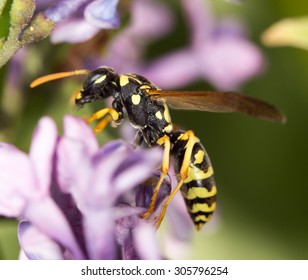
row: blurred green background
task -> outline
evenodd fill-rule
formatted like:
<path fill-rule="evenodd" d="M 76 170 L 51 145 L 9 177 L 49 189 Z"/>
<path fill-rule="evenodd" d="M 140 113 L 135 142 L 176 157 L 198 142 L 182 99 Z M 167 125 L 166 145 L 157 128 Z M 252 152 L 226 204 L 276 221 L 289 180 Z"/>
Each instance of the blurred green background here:
<path fill-rule="evenodd" d="M 279 125 L 236 114 L 221 114 L 172 111 L 173 121 L 187 128 L 194 130 L 205 146 L 211 158 L 219 191 L 217 216 L 204 232 L 193 234 L 193 253 L 187 257 L 198 259 L 308 259 L 308 201 L 308 185 L 307 181 L 308 155 L 308 51 L 288 47 L 278 48 L 267 48 L 260 43 L 260 34 L 274 22 L 282 18 L 308 15 L 308 2 L 283 0 L 257 1 L 244 0 L 242 4 L 237 5 L 218 0 L 212 0 L 217 16 L 232 15 L 241 19 L 249 30 L 252 41 L 259 45 L 267 61 L 267 67 L 263 74 L 250 80 L 241 88 L 241 92 L 268 101 L 284 111 L 288 119 L 286 125 Z M 1 141 L 11 141 L 26 152 L 29 147 L 32 131 L 41 115 L 52 115 L 60 125 L 63 114 L 70 113 L 81 115 L 88 115 L 96 109 L 90 106 L 81 111 L 73 111 L 73 107 L 68 101 L 68 95 L 78 87 L 79 82 L 74 79 L 48 84 L 38 90 L 29 91 L 28 83 L 36 77 L 46 73 L 55 72 L 72 47 L 68 45 L 53 46 L 48 39 L 32 46 L 26 62 L 27 74 L 19 90 L 10 89 L 10 96 L 7 96 L 7 85 L 5 81 L 7 66 L 0 70 L 1 103 L 11 115 L 1 114 Z M 3 219 L 0 222 L 0 259 L 17 259 L 18 251 L 16 232 L 16 222 Z M 178 16 L 177 27 L 170 36 L 178 40 L 164 40 L 154 43 L 148 50 L 148 56 L 157 55 L 158 44 L 163 49 L 172 49 L 187 41 L 186 35 L 180 27 L 185 26 L 177 1 L 165 1 L 174 6 Z M 189 89 L 209 89 L 211 85 L 201 82 L 186 88 Z"/>

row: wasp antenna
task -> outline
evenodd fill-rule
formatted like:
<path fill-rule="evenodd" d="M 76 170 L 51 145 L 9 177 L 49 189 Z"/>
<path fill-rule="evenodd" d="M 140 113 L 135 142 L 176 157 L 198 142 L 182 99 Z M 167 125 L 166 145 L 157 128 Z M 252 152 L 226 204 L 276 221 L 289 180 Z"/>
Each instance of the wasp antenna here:
<path fill-rule="evenodd" d="M 33 88 L 45 83 L 53 80 L 60 79 L 67 77 L 78 75 L 85 75 L 89 74 L 90 71 L 86 69 L 80 69 L 82 70 L 77 70 L 65 72 L 61 72 L 47 75 L 40 77 L 36 79 L 30 84 L 30 88 Z"/>

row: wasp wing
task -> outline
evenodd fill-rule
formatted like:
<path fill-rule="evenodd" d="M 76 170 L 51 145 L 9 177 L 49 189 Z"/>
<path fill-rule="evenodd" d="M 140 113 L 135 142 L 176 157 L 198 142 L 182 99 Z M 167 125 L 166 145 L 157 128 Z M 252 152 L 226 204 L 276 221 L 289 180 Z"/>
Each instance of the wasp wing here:
<path fill-rule="evenodd" d="M 165 100 L 170 107 L 175 109 L 190 110 L 197 110 L 213 112 L 237 112 L 256 117 L 262 119 L 275 122 L 284 123 L 286 119 L 283 113 L 269 103 L 255 98 L 246 96 L 233 92 L 205 92 L 183 91 L 174 91 L 152 90 L 148 90 L 152 98 Z"/>

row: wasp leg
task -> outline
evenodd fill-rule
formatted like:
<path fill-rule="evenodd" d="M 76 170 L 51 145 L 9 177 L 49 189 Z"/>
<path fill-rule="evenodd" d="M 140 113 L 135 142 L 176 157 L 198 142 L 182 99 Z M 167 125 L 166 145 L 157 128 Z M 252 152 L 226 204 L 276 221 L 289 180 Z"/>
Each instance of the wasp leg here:
<path fill-rule="evenodd" d="M 102 109 L 93 114 L 87 121 L 89 123 L 94 122 L 92 121 L 97 120 L 103 118 L 108 114 L 110 115 L 100 122 L 94 129 L 94 132 L 97 133 L 102 131 L 109 122 L 113 121 L 117 121 L 119 118 L 119 113 L 115 110 L 112 108 L 106 108 Z"/>
<path fill-rule="evenodd" d="M 188 170 L 193 149 L 194 145 L 200 140 L 194 135 L 193 131 L 189 130 L 190 131 L 186 131 L 181 137 L 180 140 L 185 141 L 187 141 L 186 148 L 183 160 L 181 167 L 179 176 L 180 178 L 177 185 L 170 195 L 167 200 L 163 206 L 161 213 L 156 223 L 156 226 L 158 229 L 165 215 L 168 206 L 176 194 L 180 189 L 187 178 L 188 176 Z"/>
<path fill-rule="evenodd" d="M 138 131 L 135 135 L 134 142 L 133 140 L 133 145 L 136 147 L 141 146 L 144 141 L 144 137 L 142 133 L 140 132 L 142 131 Z"/>
<path fill-rule="evenodd" d="M 113 119 L 109 114 L 108 116 L 103 119 L 103 120 L 98 123 L 94 129 L 94 132 L 97 133 L 103 131 L 107 124 L 113 121 Z"/>
<path fill-rule="evenodd" d="M 171 145 L 169 136 L 166 135 L 157 140 L 157 144 L 161 146 L 164 145 L 164 153 L 162 163 L 162 172 L 159 180 L 155 188 L 152 196 L 150 205 L 149 209 L 145 212 L 141 214 L 142 219 L 147 219 L 154 211 L 157 196 L 161 186 L 164 179 L 168 173 L 169 169 L 169 162 Z"/>

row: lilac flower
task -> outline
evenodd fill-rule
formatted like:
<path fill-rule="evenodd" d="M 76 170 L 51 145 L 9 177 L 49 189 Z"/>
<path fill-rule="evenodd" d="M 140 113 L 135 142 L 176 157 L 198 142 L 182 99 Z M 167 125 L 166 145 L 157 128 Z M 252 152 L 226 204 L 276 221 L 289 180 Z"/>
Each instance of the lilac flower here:
<path fill-rule="evenodd" d="M 257 74 L 263 69 L 263 58 L 258 48 L 246 39 L 243 32 L 243 27 L 233 21 L 226 21 L 219 22 L 214 19 L 207 1 L 195 0 L 182 0 L 182 4 L 191 28 L 191 45 L 187 47 L 165 56 L 155 61 L 144 69 L 144 74 L 163 88 L 172 88 L 186 85 L 198 79 L 204 79 L 213 84 L 216 88 L 223 89 L 235 89 L 248 79 Z"/>
<path fill-rule="evenodd" d="M 208 1 L 196 0 L 182 0 L 182 4 L 191 32 L 191 44 L 155 59 L 151 62 L 145 63 L 143 57 L 144 49 L 151 41 L 164 35 L 171 29 L 173 21 L 172 14 L 166 7 L 153 1 L 134 0 L 132 4 L 132 23 L 110 42 L 106 57 L 102 60 L 95 60 L 93 67 L 105 64 L 115 68 L 120 72 L 134 72 L 144 75 L 160 87 L 165 89 L 182 87 L 201 79 L 208 81 L 215 87 L 219 89 L 235 89 L 250 78 L 262 71 L 264 62 L 260 50 L 246 38 L 243 26 L 234 20 L 226 20 L 219 21 L 215 19 Z M 152 16 L 160 14 L 159 17 Z"/>
<path fill-rule="evenodd" d="M 131 4 L 131 20 L 126 28 L 113 38 L 110 42 L 106 57 L 102 60 L 95 61 L 94 67 L 97 67 L 101 65 L 109 65 L 121 72 L 133 72 L 142 73 L 142 68 L 143 60 L 142 56 L 144 52 L 146 45 L 167 34 L 171 29 L 173 25 L 173 16 L 171 11 L 164 5 L 156 1 L 148 0 L 133 0 Z"/>
<path fill-rule="evenodd" d="M 1 144 L 0 149 L 1 153 L 0 162 L 0 180 L 1 184 L 0 191 L 0 214 L 9 217 L 24 217 L 30 221 L 36 227 L 43 232 L 48 232 L 48 236 L 67 248 L 78 258 L 82 258 L 83 254 L 77 244 L 72 232 L 63 214 L 49 195 L 49 188 L 51 181 L 52 157 L 53 159 L 57 137 L 54 124 L 48 119 L 44 119 L 40 123 L 35 133 L 29 155 L 28 156 L 9 144 Z M 16 177 L 16 166 L 18 174 Z M 61 235 L 57 234 L 61 231 Z"/>
<path fill-rule="evenodd" d="M 129 199 L 139 186 L 148 178 L 152 176 L 152 172 L 159 166 L 161 159 L 161 153 L 153 149 L 146 151 L 133 149 L 132 146 L 122 141 L 113 141 L 100 148 L 90 128 L 81 120 L 67 115 L 64 119 L 64 133 L 63 137 L 58 137 L 55 125 L 51 119 L 46 117 L 41 120 L 34 134 L 29 155 L 22 152 L 13 146 L 5 143 L 0 143 L 0 215 L 20 219 L 18 234 L 22 252 L 20 257 L 31 259 L 113 259 L 124 258 L 129 259 L 160 258 L 159 251 L 152 249 L 157 247 L 155 241 L 153 225 L 140 219 L 139 214 L 146 209 L 134 206 Z M 145 239 L 150 247 L 140 246 Z M 16 177 L 16 166 L 18 173 Z"/>
<path fill-rule="evenodd" d="M 117 9 L 118 0 L 79 0 L 75 1 L 67 0 L 60 0 L 55 3 L 47 1 L 37 0 L 38 8 L 41 9 L 46 9 L 44 13 L 46 17 L 57 23 L 51 35 L 51 41 L 54 43 L 66 42 L 75 43 L 85 41 L 93 37 L 96 33 L 102 29 L 110 29 L 117 28 L 120 23 L 119 15 L 116 9 Z"/>

